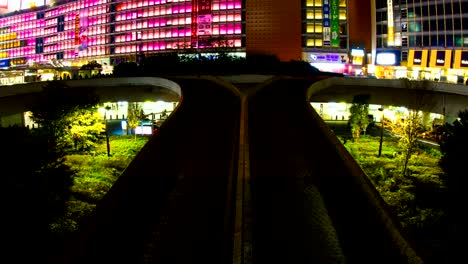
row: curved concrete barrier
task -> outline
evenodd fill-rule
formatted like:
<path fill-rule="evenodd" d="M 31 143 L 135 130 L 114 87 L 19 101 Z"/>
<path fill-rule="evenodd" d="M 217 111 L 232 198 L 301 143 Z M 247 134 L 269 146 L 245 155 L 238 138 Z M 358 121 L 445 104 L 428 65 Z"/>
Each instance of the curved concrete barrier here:
<path fill-rule="evenodd" d="M 370 94 L 370 104 L 402 106 L 412 109 L 417 109 L 428 112 L 437 113 L 448 116 L 458 116 L 458 112 L 467 108 L 468 104 L 468 87 L 464 85 L 427 81 L 416 81 L 404 79 L 394 80 L 382 79 L 349 78 L 343 77 L 333 77 L 313 83 L 307 90 L 307 98 L 314 102 L 344 102 L 351 103 L 355 94 Z"/>

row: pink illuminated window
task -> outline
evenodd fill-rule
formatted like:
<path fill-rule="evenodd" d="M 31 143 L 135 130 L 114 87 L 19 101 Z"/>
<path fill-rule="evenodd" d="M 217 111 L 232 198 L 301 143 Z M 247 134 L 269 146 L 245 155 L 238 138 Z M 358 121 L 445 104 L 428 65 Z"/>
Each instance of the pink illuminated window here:
<path fill-rule="evenodd" d="M 235 26 L 234 33 L 237 34 L 241 34 L 242 33 L 241 29 L 241 25 L 239 24 L 235 24 Z"/>
<path fill-rule="evenodd" d="M 233 24 L 229 24 L 228 26 L 227 24 L 227 34 L 233 34 L 234 32 L 234 25 Z"/>
<path fill-rule="evenodd" d="M 224 24 L 219 25 L 220 29 L 219 30 L 219 34 L 221 35 L 225 35 L 227 31 L 227 26 Z"/>

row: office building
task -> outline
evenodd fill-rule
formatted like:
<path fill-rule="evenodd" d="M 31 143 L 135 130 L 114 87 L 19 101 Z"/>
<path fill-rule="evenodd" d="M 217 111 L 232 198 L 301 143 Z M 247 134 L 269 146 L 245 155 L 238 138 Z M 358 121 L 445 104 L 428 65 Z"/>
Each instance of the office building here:
<path fill-rule="evenodd" d="M 234 52 L 245 52 L 245 46 L 242 16 L 243 0 L 113 0 L 39 1 L 33 5 L 21 5 L 22 10 L 13 12 L 11 5 L 18 0 L 1 1 L 0 8 L 4 13 L 0 19 L 0 68 L 9 69 L 2 72 L 2 83 L 6 84 L 25 81 L 30 76 L 41 76 L 41 80 L 50 79 L 54 76 L 67 77 L 70 73 L 65 69 L 73 69 L 87 63 L 91 60 L 95 60 L 107 69 L 123 61 L 137 61 L 140 55 L 144 54 L 148 55 L 160 52 L 175 51 L 186 49 L 194 49 L 216 50 L 220 48 Z"/>
<path fill-rule="evenodd" d="M 376 75 L 382 78 L 401 78 L 439 80 L 457 83 L 463 82 L 468 76 L 468 16 L 468 0 L 440 0 L 436 1 L 414 0 L 376 0 L 375 5 L 375 32 L 374 36 Z"/>

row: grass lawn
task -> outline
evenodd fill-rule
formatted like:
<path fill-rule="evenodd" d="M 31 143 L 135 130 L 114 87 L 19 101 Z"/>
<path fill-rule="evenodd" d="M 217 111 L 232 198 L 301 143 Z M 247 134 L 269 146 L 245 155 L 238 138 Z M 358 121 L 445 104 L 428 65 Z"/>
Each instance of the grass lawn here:
<path fill-rule="evenodd" d="M 81 218 L 88 215 L 92 212 L 96 205 L 110 189 L 121 174 L 148 140 L 148 137 L 141 136 L 134 140 L 134 135 L 128 136 L 110 136 L 111 157 L 107 157 L 107 148 L 105 140 L 90 154 L 69 154 L 65 156 L 65 165 L 69 166 L 73 173 L 73 184 L 71 188 L 71 197 L 66 203 L 66 212 L 64 216 L 50 225 L 53 232 L 62 233 L 72 232 L 78 230 L 78 224 Z"/>

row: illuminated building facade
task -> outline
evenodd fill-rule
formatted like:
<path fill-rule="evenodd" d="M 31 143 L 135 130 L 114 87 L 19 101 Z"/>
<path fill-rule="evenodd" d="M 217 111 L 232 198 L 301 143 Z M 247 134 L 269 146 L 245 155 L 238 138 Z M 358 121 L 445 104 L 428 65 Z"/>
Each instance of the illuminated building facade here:
<path fill-rule="evenodd" d="M 348 29 L 348 0 L 303 0 L 303 56 L 303 60 L 308 61 L 314 66 L 325 71 L 346 72 L 347 68 L 346 64 L 349 62 L 350 48 Z"/>
<path fill-rule="evenodd" d="M 111 66 L 123 61 L 136 61 L 140 55 L 194 48 L 215 51 L 220 47 L 235 52 L 245 52 L 245 37 L 243 15 L 243 0 L 74 0 L 42 1 L 39 6 L 16 13 L 3 14 L 0 18 L 0 68 L 17 69 L 26 68 L 31 69 L 48 67 L 78 67 L 92 60 L 96 60 L 99 64 Z M 8 1 L 3 1 L 0 8 L 8 9 Z M 42 80 L 48 73 L 44 72 Z"/>
<path fill-rule="evenodd" d="M 376 59 L 375 64 L 382 66 L 376 70 L 376 74 L 383 78 L 394 78 L 407 77 L 413 79 L 441 80 L 451 82 L 463 82 L 468 76 L 468 16 L 468 0 L 440 0 L 436 1 L 414 0 L 376 0 L 375 5 L 375 35 Z"/>

